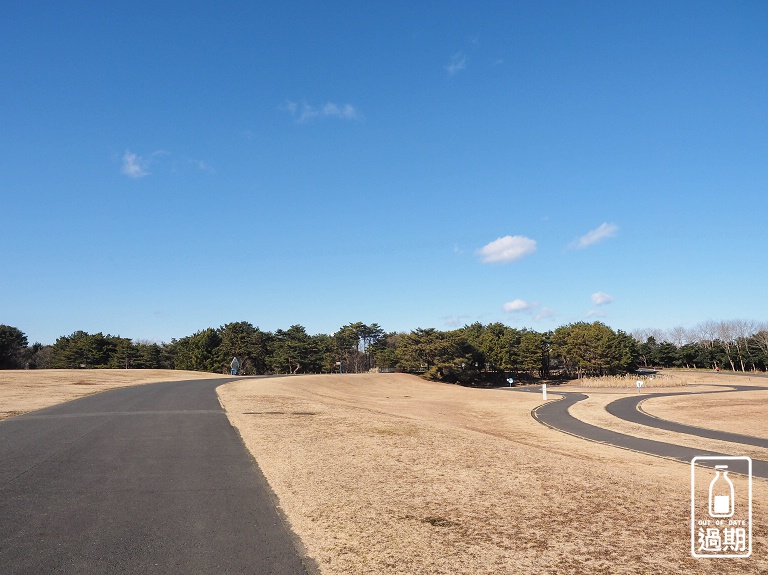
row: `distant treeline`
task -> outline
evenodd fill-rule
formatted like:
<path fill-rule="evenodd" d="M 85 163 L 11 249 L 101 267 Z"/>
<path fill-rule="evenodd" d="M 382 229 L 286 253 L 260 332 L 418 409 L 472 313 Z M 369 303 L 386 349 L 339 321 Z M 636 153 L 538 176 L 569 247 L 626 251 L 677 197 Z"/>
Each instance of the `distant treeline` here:
<path fill-rule="evenodd" d="M 502 382 L 509 377 L 525 380 L 538 378 L 571 377 L 623 374 L 641 367 L 673 367 L 765 371 L 768 364 L 768 325 L 742 321 L 704 322 L 689 330 L 678 328 L 664 332 L 646 330 L 628 334 L 599 322 L 577 322 L 546 332 L 513 328 L 500 323 L 474 323 L 455 330 L 417 329 L 407 333 L 387 333 L 377 324 L 349 323 L 332 334 L 309 335 L 302 325 L 294 325 L 285 330 L 263 331 L 247 322 L 230 323 L 216 329 L 208 328 L 170 343 L 135 341 L 123 337 L 78 331 L 68 336 L 59 337 L 53 345 L 29 344 L 26 335 L 15 327 L 0 324 L 0 369 L 84 368 L 163 368 L 228 373 L 233 356 L 239 359 L 241 374 L 277 374 L 363 372 L 373 369 L 417 373 L 434 380 L 472 385 Z"/>

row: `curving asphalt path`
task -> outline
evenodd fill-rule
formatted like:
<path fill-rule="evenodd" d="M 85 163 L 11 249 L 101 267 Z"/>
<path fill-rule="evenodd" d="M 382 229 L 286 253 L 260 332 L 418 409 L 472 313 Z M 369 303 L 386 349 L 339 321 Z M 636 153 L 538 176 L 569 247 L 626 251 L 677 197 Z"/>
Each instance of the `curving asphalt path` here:
<path fill-rule="evenodd" d="M 671 392 L 669 393 L 654 393 L 650 395 L 625 397 L 614 401 L 606 405 L 606 410 L 612 415 L 630 422 L 675 432 L 695 435 L 699 437 L 750 445 L 764 448 L 768 448 L 768 439 L 740 434 L 715 430 L 679 423 L 654 416 L 642 411 L 642 403 L 648 399 L 659 397 L 682 395 L 690 395 L 690 393 Z M 720 393 L 750 391 L 767 391 L 767 387 L 741 386 L 728 386 L 721 391 L 710 391 L 701 393 Z"/>
<path fill-rule="evenodd" d="M 586 394 L 556 390 L 551 392 L 563 396 L 563 399 L 550 401 L 539 406 L 532 411 L 532 416 L 541 423 L 553 429 L 585 439 L 621 448 L 670 459 L 689 464 L 695 455 L 721 456 L 734 455 L 739 453 L 722 454 L 654 440 L 636 437 L 595 426 L 577 419 L 569 413 L 569 408 L 576 403 L 587 398 Z M 676 393 L 663 393 L 620 399 L 610 404 L 621 402 L 618 409 L 614 408 L 613 414 L 620 417 L 624 415 L 633 417 L 627 420 L 652 427 L 724 441 L 747 440 L 737 442 L 765 446 L 765 439 L 683 425 L 644 414 L 637 416 L 630 410 L 640 413 L 636 408 L 637 404 L 648 398 L 666 395 L 676 395 Z M 752 476 L 768 479 L 768 461 L 753 459 Z M 729 386 L 728 391 L 762 390 L 767 388 L 745 386 Z M 701 393 L 722 393 L 720 391 Z M 526 391 L 537 391 L 530 388 Z"/>
<path fill-rule="evenodd" d="M 280 517 L 270 488 L 219 403 L 214 389 L 228 380 L 216 379 L 151 384 L 104 392 L 0 422 L 0 573 L 9 574 L 243 574 L 306 575 L 308 571 L 297 550 L 298 542 Z"/>

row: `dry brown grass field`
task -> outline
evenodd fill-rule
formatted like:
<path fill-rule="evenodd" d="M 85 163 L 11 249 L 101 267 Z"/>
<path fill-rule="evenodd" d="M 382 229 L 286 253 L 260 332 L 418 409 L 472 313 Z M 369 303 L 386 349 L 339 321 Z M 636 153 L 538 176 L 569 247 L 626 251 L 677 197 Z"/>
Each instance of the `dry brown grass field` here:
<path fill-rule="evenodd" d="M 640 395 L 669 392 L 683 395 L 664 397 L 650 397 L 641 404 L 642 411 L 654 416 L 690 425 L 768 438 L 768 391 L 720 393 L 696 395 L 701 392 L 726 390 L 732 385 L 758 387 L 768 387 L 768 377 L 718 374 L 710 372 L 694 372 L 674 371 L 669 374 L 654 378 L 655 386 L 651 391 L 644 385 Z M 589 398 L 572 406 L 569 411 L 574 417 L 591 424 L 615 431 L 640 437 L 673 443 L 699 449 L 725 453 L 733 452 L 734 446 L 729 443 L 655 429 L 614 418 L 605 409 L 606 404 L 622 396 L 637 395 L 637 389 L 595 389 L 602 386 L 591 380 L 582 380 L 588 384 L 580 386 L 576 381 L 566 389 L 587 394 Z M 738 454 L 768 460 L 768 449 L 744 445 L 738 445 Z M 669 387 L 660 387 L 659 382 L 670 382 L 674 383 Z"/>
<path fill-rule="evenodd" d="M 443 385 L 400 374 L 360 374 L 241 380 L 218 388 L 221 401 L 269 481 L 290 524 L 325 574 L 498 574 L 524 572 L 536 574 L 768 573 L 768 482 L 755 480 L 753 556 L 744 560 L 693 559 L 690 555 L 689 528 L 690 469 L 686 465 L 586 441 L 548 429 L 533 420 L 529 411 L 541 403 L 540 395 Z M 160 370 L 43 370 L 0 372 L 0 419 L 104 390 L 159 381 L 222 377 L 207 373 Z M 650 414 L 691 424 L 766 437 L 766 391 L 738 393 L 648 399 L 643 406 Z M 606 402 L 636 390 L 568 386 L 567 390 L 589 393 L 590 399 L 572 408 L 574 415 L 605 427 L 675 443 L 766 459 L 765 451 L 648 429 L 612 419 L 603 409 Z M 687 374 L 668 391 L 715 389 L 712 385 L 766 385 L 768 379 L 723 377 L 713 374 Z M 554 387 L 549 398 L 559 398 Z"/>
<path fill-rule="evenodd" d="M 628 394 L 613 394 L 591 390 L 588 398 L 572 406 L 568 411 L 571 415 L 587 423 L 618 432 L 638 437 L 682 445 L 706 451 L 729 453 L 737 449 L 736 455 L 745 455 L 758 459 L 768 460 L 768 449 L 746 445 L 739 445 L 735 448 L 731 443 L 692 436 L 649 427 L 622 420 L 611 415 L 605 409 L 606 404 Z M 653 406 L 656 402 L 671 401 L 670 408 L 653 413 L 657 417 L 712 429 L 723 429 L 723 419 L 703 417 L 697 414 L 696 403 L 723 405 L 729 400 L 721 394 L 710 396 L 693 395 L 693 389 L 686 389 L 689 393 L 684 397 L 648 399 L 642 404 L 644 410 L 649 405 Z M 768 396 L 764 395 L 762 399 L 750 393 L 751 398 L 744 398 L 743 394 L 735 393 L 729 395 L 740 403 L 752 401 L 757 402 L 753 407 L 754 425 L 747 426 L 746 420 L 742 420 L 741 425 L 729 430 L 738 433 L 768 437 L 768 433 L 765 433 L 766 425 L 763 420 L 768 409 Z M 679 403 L 689 407 L 687 422 L 679 415 L 684 412 L 675 408 Z M 653 391 L 681 391 L 663 388 Z M 701 387 L 701 391 L 708 389 L 718 389 L 714 387 Z M 756 432 L 762 428 L 763 433 Z"/>
<path fill-rule="evenodd" d="M 122 387 L 156 382 L 221 377 L 215 374 L 174 370 L 142 370 L 138 369 L 118 370 L 52 370 L 0 370 L 0 419 L 6 418 L 99 392 Z"/>
<path fill-rule="evenodd" d="M 699 397 L 687 396 L 652 398 L 642 403 L 642 410 L 649 414 L 666 419 L 671 419 L 683 423 L 731 432 L 768 437 L 768 391 L 755 391 L 747 393 L 736 392 L 715 394 Z M 737 382 L 741 385 L 759 385 L 768 388 L 768 379 L 753 378 L 751 381 Z"/>
<path fill-rule="evenodd" d="M 400 373 L 293 377 L 237 381 L 218 388 L 220 398 L 274 490 L 285 515 L 324 575 L 369 574 L 648 574 L 665 573 L 710 574 L 729 572 L 755 574 L 768 572 L 767 544 L 768 482 L 754 481 L 754 554 L 748 559 L 708 560 L 691 558 L 689 537 L 690 469 L 687 465 L 586 441 L 554 431 L 532 420 L 531 410 L 542 402 L 540 395 L 497 390 L 480 390 L 433 383 Z"/>

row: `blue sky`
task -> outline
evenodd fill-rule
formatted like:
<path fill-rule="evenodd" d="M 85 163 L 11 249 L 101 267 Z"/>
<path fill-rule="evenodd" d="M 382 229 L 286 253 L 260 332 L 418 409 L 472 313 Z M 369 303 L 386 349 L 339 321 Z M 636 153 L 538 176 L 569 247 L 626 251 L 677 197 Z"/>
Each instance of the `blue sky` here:
<path fill-rule="evenodd" d="M 768 5 L 763 2 L 74 2 L 6 2 L 0 10 L 0 200 L 5 245 L 0 283 L 0 322 L 20 328 L 31 340 L 46 343 L 81 329 L 161 342 L 242 319 L 269 331 L 301 322 L 310 333 L 330 333 L 350 321 L 377 322 L 388 331 L 497 321 L 541 331 L 576 321 L 598 319 L 617 329 L 689 327 L 709 319 L 768 319 L 766 283 L 768 147 Z"/>

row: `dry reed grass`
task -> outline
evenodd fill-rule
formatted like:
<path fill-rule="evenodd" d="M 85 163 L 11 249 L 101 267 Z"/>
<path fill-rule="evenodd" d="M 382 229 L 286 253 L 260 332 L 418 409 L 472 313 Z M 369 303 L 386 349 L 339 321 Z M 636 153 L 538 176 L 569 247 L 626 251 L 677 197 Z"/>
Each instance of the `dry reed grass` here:
<path fill-rule="evenodd" d="M 636 381 L 643 381 L 643 388 L 682 387 L 688 385 L 688 381 L 676 374 L 665 374 L 659 373 L 648 376 L 641 376 L 637 374 L 630 374 L 619 376 L 607 376 L 583 378 L 569 382 L 566 385 L 590 388 L 636 388 Z"/>

